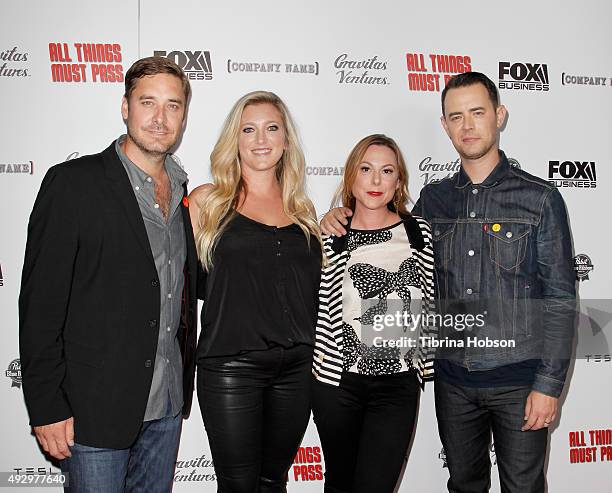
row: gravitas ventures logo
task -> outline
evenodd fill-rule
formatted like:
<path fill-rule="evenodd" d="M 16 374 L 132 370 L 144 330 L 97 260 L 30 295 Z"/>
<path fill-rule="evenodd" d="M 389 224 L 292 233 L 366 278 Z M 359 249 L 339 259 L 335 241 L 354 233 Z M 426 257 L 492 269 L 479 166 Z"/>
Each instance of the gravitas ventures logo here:
<path fill-rule="evenodd" d="M 198 457 L 187 459 L 181 459 L 177 460 L 175 470 L 173 481 L 176 483 L 179 482 L 212 482 L 216 481 L 216 476 L 212 459 L 207 458 L 204 453 Z"/>
<path fill-rule="evenodd" d="M 174 51 L 168 52 L 160 50 L 155 50 L 153 56 L 166 58 L 172 61 L 182 68 L 189 80 L 204 80 L 209 81 L 213 79 L 213 74 L 210 51 Z"/>
<path fill-rule="evenodd" d="M 499 89 L 512 90 L 545 91 L 549 91 L 549 77 L 547 64 L 535 63 L 514 63 L 502 60 L 499 64 L 499 81 L 498 85 Z"/>
<path fill-rule="evenodd" d="M 21 50 L 15 45 L 12 49 L 8 49 L 0 52 L 0 77 L 29 77 L 30 75 L 28 72 L 29 68 L 27 64 L 29 55 L 28 53 Z"/>
<path fill-rule="evenodd" d="M 380 59 L 377 55 L 369 57 L 358 57 L 350 55 L 347 53 L 342 53 L 335 58 L 334 65 L 339 84 L 376 85 L 389 85 L 387 70 L 388 62 Z"/>
<path fill-rule="evenodd" d="M 443 179 L 452 177 L 461 169 L 461 159 L 457 157 L 451 160 L 443 161 L 434 160 L 433 156 L 427 156 L 422 159 L 418 166 L 423 182 L 423 186 L 441 181 Z M 521 166 L 518 160 L 508 156 L 508 162 L 510 166 L 517 169 L 521 169 Z"/>

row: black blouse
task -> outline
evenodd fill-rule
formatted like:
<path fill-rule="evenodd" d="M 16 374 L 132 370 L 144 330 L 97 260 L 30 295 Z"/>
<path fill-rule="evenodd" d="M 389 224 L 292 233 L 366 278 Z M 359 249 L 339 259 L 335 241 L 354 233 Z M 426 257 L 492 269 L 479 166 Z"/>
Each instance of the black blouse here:
<path fill-rule="evenodd" d="M 202 330 L 198 347 L 198 358 L 236 355 L 247 351 L 267 349 L 275 345 L 289 347 L 299 344 L 314 345 L 314 334 L 321 267 L 321 250 L 317 237 L 311 236 L 309 245 L 302 230 L 295 223 L 281 228 L 260 223 L 236 212 L 234 217 L 223 232 L 213 254 L 213 265 L 206 278 L 204 307 L 201 314 Z"/>

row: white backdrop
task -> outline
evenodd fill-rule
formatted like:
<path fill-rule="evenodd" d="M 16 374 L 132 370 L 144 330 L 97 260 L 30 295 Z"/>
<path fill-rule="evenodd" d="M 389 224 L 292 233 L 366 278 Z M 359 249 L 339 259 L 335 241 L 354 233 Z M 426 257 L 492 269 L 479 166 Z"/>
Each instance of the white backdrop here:
<path fill-rule="evenodd" d="M 440 126 L 440 93 L 445 75 L 470 67 L 505 85 L 513 74 L 529 87 L 549 90 L 499 89 L 510 115 L 500 147 L 524 169 L 538 176 L 590 185 L 560 187 L 570 213 L 576 252 L 588 277 L 579 283 L 582 299 L 610 299 L 610 260 L 604 255 L 610 244 L 610 191 L 612 67 L 610 60 L 612 6 L 604 0 L 495 3 L 483 1 L 419 4 L 386 0 L 370 1 L 250 2 L 211 2 L 144 0 L 107 0 L 102 3 L 67 0 L 4 2 L 0 19 L 0 81 L 3 124 L 0 136 L 0 304 L 3 326 L 0 343 L 0 363 L 3 367 L 0 471 L 57 471 L 40 453 L 30 432 L 19 382 L 17 301 L 28 217 L 42 178 L 49 167 L 76 155 L 99 152 L 124 130 L 120 112 L 123 75 L 136 59 L 162 50 L 193 72 L 193 95 L 186 132 L 177 153 L 190 176 L 190 188 L 209 180 L 209 156 L 224 118 L 237 97 L 260 88 L 280 94 L 297 120 L 306 154 L 309 193 L 320 213 L 326 211 L 349 149 L 363 136 L 379 131 L 394 137 L 403 149 L 410 171 L 410 191 L 415 198 L 426 181 L 447 176 L 457 165 L 457 155 Z M 608 391 L 612 366 L 609 347 L 604 343 L 594 351 L 577 351 L 579 358 L 572 367 L 559 423 L 552 429 L 548 468 L 549 492 L 600 492 L 609 490 L 612 454 L 610 439 L 612 398 Z M 431 386 L 422 397 L 417 433 L 399 491 L 442 492 L 448 476 L 435 423 Z M 215 491 L 213 465 L 196 401 L 190 419 L 184 424 L 174 491 Z M 289 473 L 289 491 L 321 491 L 323 463 L 316 431 L 311 422 L 298 459 Z M 109 59 L 87 59 L 81 44 L 111 44 Z M 549 176 L 550 161 L 580 161 L 580 166 L 561 165 L 562 173 Z M 70 80 L 53 81 L 53 64 L 57 74 L 66 70 Z M 585 318 L 579 330 L 587 338 L 592 327 Z M 498 491 L 496 470 L 493 466 L 493 491 Z M 500 81 L 499 66 L 511 67 Z M 571 453 L 584 462 L 571 461 Z"/>

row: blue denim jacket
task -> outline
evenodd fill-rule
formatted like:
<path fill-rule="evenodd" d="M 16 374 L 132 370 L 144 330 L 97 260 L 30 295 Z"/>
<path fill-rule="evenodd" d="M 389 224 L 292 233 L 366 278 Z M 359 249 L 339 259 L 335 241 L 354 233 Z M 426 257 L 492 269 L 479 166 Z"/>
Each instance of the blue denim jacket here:
<path fill-rule="evenodd" d="M 413 211 L 430 222 L 433 232 L 437 290 L 441 314 L 480 314 L 481 326 L 477 322 L 471 327 L 460 331 L 453 327 L 440 327 L 440 340 L 464 340 L 464 347 L 450 345 L 438 347 L 437 358 L 445 358 L 470 370 L 485 370 L 530 359 L 540 359 L 532 389 L 558 398 L 562 390 L 569 364 L 575 327 L 575 276 L 572 259 L 572 244 L 564 202 L 558 190 L 545 181 L 510 165 L 504 153 L 500 150 L 500 162 L 482 184 L 472 184 L 463 168 L 452 177 L 425 186 Z M 482 347 L 473 345 L 474 337 L 482 341 L 507 341 L 511 347 L 498 346 Z"/>

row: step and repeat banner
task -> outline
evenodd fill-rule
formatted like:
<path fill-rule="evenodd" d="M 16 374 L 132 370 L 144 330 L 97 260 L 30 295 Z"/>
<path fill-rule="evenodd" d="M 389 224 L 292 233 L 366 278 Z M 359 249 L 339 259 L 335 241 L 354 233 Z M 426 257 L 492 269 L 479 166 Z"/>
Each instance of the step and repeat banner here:
<path fill-rule="evenodd" d="M 190 177 L 190 189 L 209 180 L 209 156 L 223 121 L 233 103 L 244 93 L 260 89 L 274 91 L 286 101 L 298 125 L 307 160 L 308 191 L 320 214 L 328 210 L 332 194 L 340 180 L 346 156 L 355 143 L 367 134 L 381 132 L 395 138 L 404 152 L 410 173 L 410 191 L 415 200 L 424 184 L 452 175 L 459 167 L 458 157 L 440 124 L 440 94 L 449 76 L 469 70 L 482 71 L 495 81 L 510 115 L 499 142 L 513 164 L 558 186 L 568 207 L 574 239 L 576 279 L 582 301 L 577 349 L 558 422 L 551 430 L 547 471 L 549 492 L 609 492 L 612 469 L 612 415 L 610 329 L 611 268 L 612 120 L 611 5 L 605 1 L 518 2 L 499 4 L 484 1 L 427 3 L 389 1 L 211 2 L 144 0 L 107 0 L 103 3 L 68 0 L 3 3 L 0 21 L 0 97 L 3 121 L 0 142 L 0 302 L 1 317 L 0 363 L 2 367 L 0 471 L 54 475 L 59 470 L 41 454 L 29 427 L 21 390 L 17 303 L 29 213 L 45 172 L 54 164 L 103 149 L 124 131 L 120 108 L 125 72 L 136 59 L 154 54 L 171 58 L 188 73 L 193 91 L 186 130 L 176 154 Z M 398 491 L 444 492 L 448 473 L 435 419 L 431 385 L 422 395 L 417 430 Z M 175 491 L 217 491 L 210 451 L 197 404 L 184 426 L 175 476 Z M 289 491 L 323 491 L 324 456 L 312 421 L 289 473 Z M 494 444 L 491 445 L 492 491 L 499 491 Z"/>

